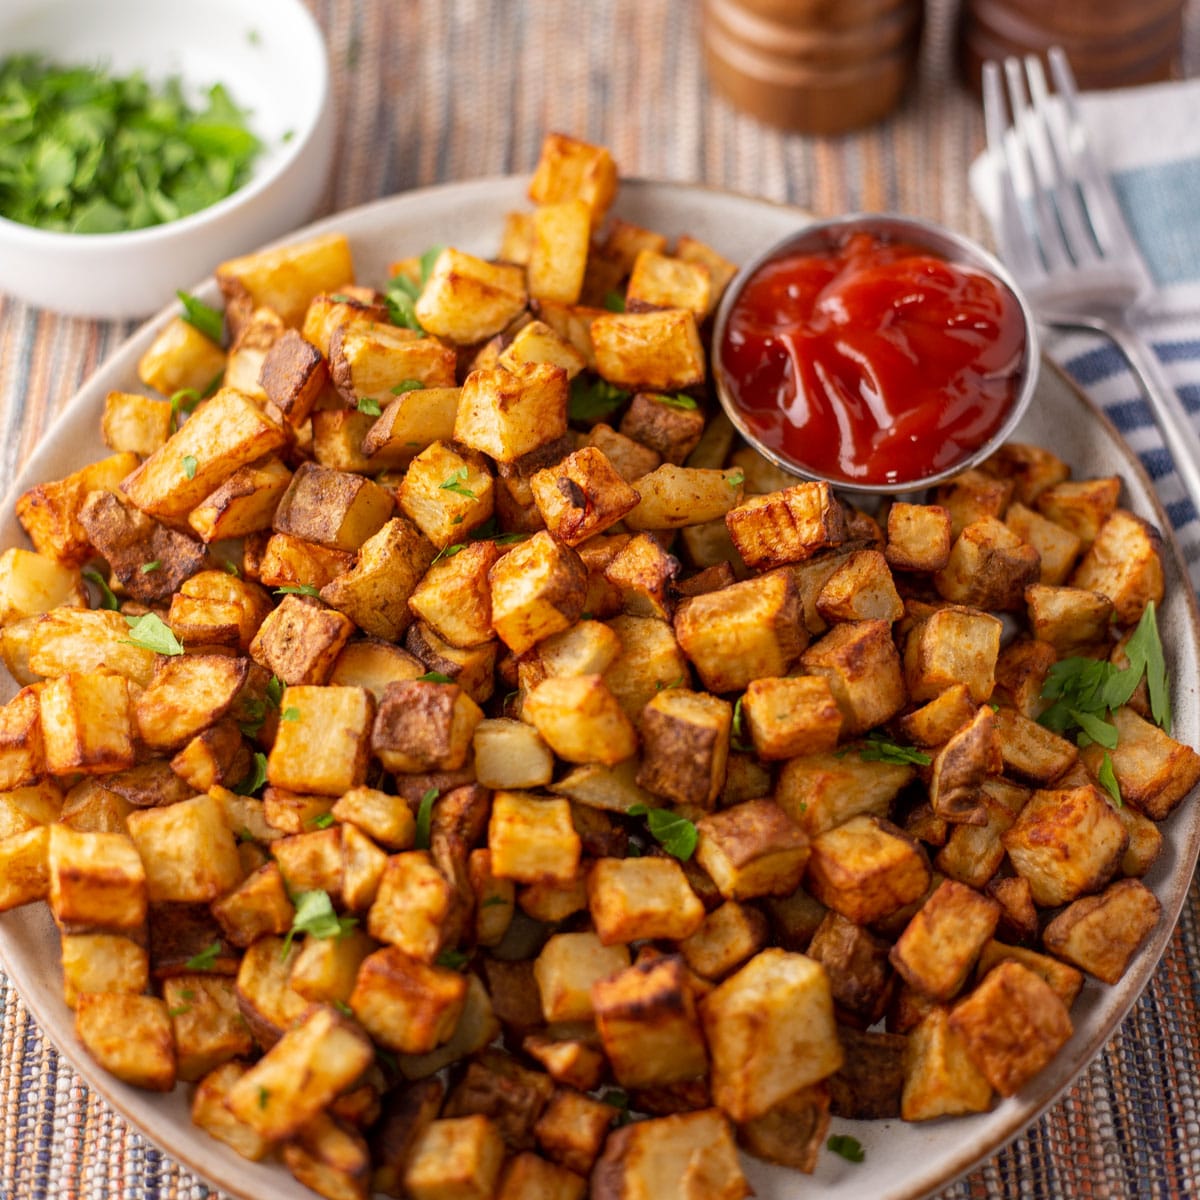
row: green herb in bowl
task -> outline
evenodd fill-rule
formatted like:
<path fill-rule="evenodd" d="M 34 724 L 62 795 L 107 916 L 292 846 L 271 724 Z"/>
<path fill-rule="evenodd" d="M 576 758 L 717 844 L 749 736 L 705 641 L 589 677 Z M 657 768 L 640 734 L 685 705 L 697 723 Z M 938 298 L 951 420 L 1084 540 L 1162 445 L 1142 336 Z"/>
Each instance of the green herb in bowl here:
<path fill-rule="evenodd" d="M 19 55 L 0 61 L 0 217 L 48 230 L 92 234 L 121 232 L 169 222 L 206 208 L 236 191 L 248 178 L 251 164 L 262 147 L 224 87 L 218 83 L 209 88 L 201 106 L 191 106 L 177 77 L 155 86 L 138 73 L 119 77 L 93 66 L 60 66 L 35 55 Z"/>

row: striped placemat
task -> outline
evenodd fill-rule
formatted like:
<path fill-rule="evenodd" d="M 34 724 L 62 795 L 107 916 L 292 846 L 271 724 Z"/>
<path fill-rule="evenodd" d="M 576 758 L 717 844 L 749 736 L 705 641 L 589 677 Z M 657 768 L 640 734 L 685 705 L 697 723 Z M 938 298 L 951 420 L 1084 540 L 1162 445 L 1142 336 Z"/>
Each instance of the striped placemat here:
<path fill-rule="evenodd" d="M 307 0 L 329 39 L 339 117 L 338 162 L 326 206 L 330 212 L 412 187 L 532 168 L 544 131 L 558 128 L 610 146 L 626 174 L 706 183 L 786 201 L 819 213 L 892 209 L 930 217 L 987 241 L 987 223 L 969 195 L 966 167 L 983 144 L 980 113 L 958 82 L 954 61 L 953 0 L 930 0 L 919 82 L 895 117 L 874 129 L 837 139 L 791 138 L 761 127 L 709 94 L 703 74 L 696 0 Z M 945 1199 L 1184 1197 L 1200 1192 L 1200 891 L 1195 884 L 1160 968 L 1115 1038 L 1050 1113 L 983 1167 L 943 1193 Z M 89 1091 L 47 1043 L 8 982 L 0 973 L 0 1200 L 198 1200 L 215 1194 L 136 1133 Z M 72 321 L 0 298 L 0 473 L 11 480 L 60 406 L 130 332 L 133 324 Z M 1068 367 L 1117 416 L 1153 470 L 1158 452 L 1128 383 L 1099 347 L 1073 347 Z M 1200 70 L 1200 3 L 1191 0 L 1184 62 L 1189 74 Z M 1164 355 L 1200 356 L 1168 345 Z"/>

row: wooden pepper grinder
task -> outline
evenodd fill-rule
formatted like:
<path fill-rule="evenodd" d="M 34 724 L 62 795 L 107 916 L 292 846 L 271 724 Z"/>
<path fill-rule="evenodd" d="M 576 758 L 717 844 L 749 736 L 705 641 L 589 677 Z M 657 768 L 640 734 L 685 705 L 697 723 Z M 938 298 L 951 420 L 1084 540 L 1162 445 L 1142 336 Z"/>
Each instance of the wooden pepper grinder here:
<path fill-rule="evenodd" d="M 765 122 L 807 134 L 838 134 L 879 120 L 894 108 L 915 68 L 923 17 L 923 0 L 704 0 L 703 31 L 706 64 L 712 85 L 736 105 Z"/>
<path fill-rule="evenodd" d="M 1051 45 L 1063 47 L 1081 89 L 1129 86 L 1166 79 L 1177 73 L 1181 53 L 1185 0 L 964 0 L 960 24 L 961 63 L 966 78 L 978 92 L 982 61 L 1011 55 L 1044 54 Z"/>

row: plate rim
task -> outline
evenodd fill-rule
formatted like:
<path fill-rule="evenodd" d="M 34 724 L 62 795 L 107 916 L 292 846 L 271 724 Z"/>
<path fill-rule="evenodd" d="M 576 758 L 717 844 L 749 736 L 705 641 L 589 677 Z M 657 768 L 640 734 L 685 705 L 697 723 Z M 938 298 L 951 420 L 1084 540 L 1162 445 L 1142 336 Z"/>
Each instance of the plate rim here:
<path fill-rule="evenodd" d="M 1152 981 L 1176 927 L 1200 853 L 1200 818 L 1195 818 L 1182 843 L 1174 845 L 1178 858 L 1168 879 L 1172 886 L 1169 905 L 1156 891 L 1163 913 L 1150 939 L 1137 951 L 1145 974 L 1139 986 L 1105 985 L 1105 996 L 1122 989 L 1111 1016 L 1086 1042 L 1066 1073 L 1038 1099 L 1009 1098 L 978 1117 L 989 1118 L 996 1126 L 981 1143 L 967 1134 L 960 1150 L 940 1156 L 931 1170 L 914 1174 L 909 1190 L 885 1193 L 887 1200 L 920 1200 L 942 1190 L 1003 1150 L 1064 1096 L 1110 1041 Z M 214 1173 L 183 1147 L 147 1132 L 134 1110 L 154 1096 L 124 1084 L 103 1070 L 76 1039 L 64 1044 L 50 1032 L 50 1022 L 41 1013 L 37 989 L 24 987 L 25 971 L 10 962 L 6 914 L 0 914 L 0 962 L 41 1035 L 104 1102 L 136 1132 L 197 1178 L 242 1200 L 257 1200 L 255 1174 L 277 1190 L 291 1183 L 301 1189 L 296 1195 L 312 1196 L 311 1191 L 295 1181 L 281 1164 L 250 1162 L 213 1139 L 213 1150 L 222 1145 L 221 1165 L 229 1170 Z M 37 468 L 76 420 L 95 404 L 111 376 L 130 367 L 163 324 L 181 312 L 173 300 L 140 323 L 83 380 L 44 431 L 7 490 L 0 521 L 10 521 L 14 502 Z M 1043 353 L 1041 366 L 1102 428 L 1122 459 L 1123 469 L 1136 477 L 1169 553 L 1193 647 L 1200 647 L 1200 608 L 1177 537 L 1148 472 L 1111 420 L 1056 363 Z M 510 189 L 526 181 L 525 175 L 508 174 L 431 185 L 378 199 L 322 217 L 269 242 L 263 248 L 284 245 L 352 224 L 368 224 L 375 218 L 438 199 L 462 198 L 494 188 Z M 701 183 L 632 177 L 622 179 L 616 209 L 621 209 L 621 193 L 661 194 L 664 204 L 681 192 L 795 216 L 798 225 L 813 219 L 812 215 L 787 203 Z M 186 290 L 209 302 L 220 294 L 212 273 Z M 881 1129 L 887 1122 L 860 1122 L 865 1128 Z M 955 1128 L 964 1118 L 945 1118 L 940 1120 Z M 912 1130 L 922 1126 L 898 1121 L 894 1122 Z M 818 1187 L 819 1181 L 790 1172 Z"/>

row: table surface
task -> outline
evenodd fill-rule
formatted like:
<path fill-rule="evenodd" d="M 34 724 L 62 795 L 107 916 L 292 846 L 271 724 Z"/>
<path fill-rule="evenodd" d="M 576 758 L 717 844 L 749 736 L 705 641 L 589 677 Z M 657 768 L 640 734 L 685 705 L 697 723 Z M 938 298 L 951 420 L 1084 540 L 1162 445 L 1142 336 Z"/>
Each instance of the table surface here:
<path fill-rule="evenodd" d="M 624 174 L 705 183 L 788 202 L 824 215 L 856 210 L 896 210 L 935 219 L 987 242 L 987 227 L 967 188 L 966 166 L 983 145 L 980 109 L 959 81 L 954 55 L 954 0 L 930 0 L 918 80 L 893 118 L 861 133 L 832 140 L 783 135 L 740 115 L 711 93 L 704 76 L 695 0 L 307 0 L 326 34 L 332 63 L 340 134 L 334 177 L 324 208 L 332 212 L 415 187 L 532 169 L 544 131 L 561 130 L 610 146 Z M 946 1200 L 980 1197 L 1172 1197 L 1200 1195 L 1200 889 L 1195 883 L 1163 961 L 1116 1037 L 1047 1115 L 984 1166 L 942 1193 Z M 6 978 L 0 973 L 0 1200 L 195 1200 L 215 1194 L 113 1115 L 46 1042 Z M 133 329 L 133 323 L 69 320 L 0 298 L 0 471 L 11 480 L 61 406 Z M 1200 73 L 1200 0 L 1190 0 L 1183 71 Z"/>

